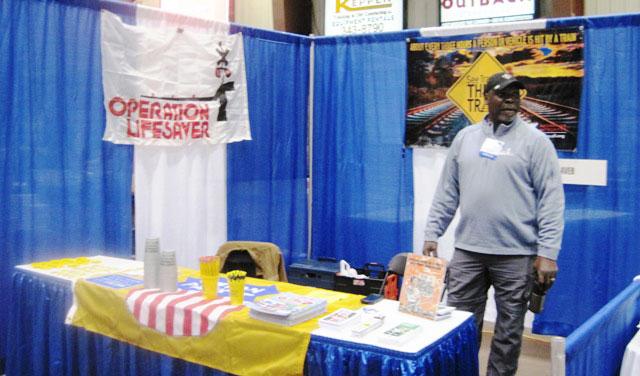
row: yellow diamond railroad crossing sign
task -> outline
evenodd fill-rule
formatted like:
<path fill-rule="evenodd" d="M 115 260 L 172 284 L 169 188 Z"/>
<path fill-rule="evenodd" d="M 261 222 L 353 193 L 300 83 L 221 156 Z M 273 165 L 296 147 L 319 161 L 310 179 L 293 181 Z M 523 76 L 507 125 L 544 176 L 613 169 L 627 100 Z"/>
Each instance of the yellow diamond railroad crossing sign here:
<path fill-rule="evenodd" d="M 449 89 L 446 94 L 449 99 L 458 107 L 473 124 L 481 121 L 488 111 L 484 98 L 484 89 L 486 81 L 492 74 L 507 71 L 497 59 L 487 52 L 483 52 L 473 63 L 468 69 Z"/>

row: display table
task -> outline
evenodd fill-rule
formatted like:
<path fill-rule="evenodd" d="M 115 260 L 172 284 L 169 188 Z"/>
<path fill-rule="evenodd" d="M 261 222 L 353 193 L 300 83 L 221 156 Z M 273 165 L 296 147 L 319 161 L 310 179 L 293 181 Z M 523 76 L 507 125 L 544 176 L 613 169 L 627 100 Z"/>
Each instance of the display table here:
<path fill-rule="evenodd" d="M 23 270 L 17 270 L 14 275 L 11 320 L 9 331 L 7 374 L 45 374 L 138 375 L 145 374 L 154 375 L 163 374 L 216 375 L 225 373 L 216 370 L 147 350 L 72 326 L 64 325 L 64 318 L 73 301 L 73 294 L 70 282 L 36 274 Z M 376 346 L 312 334 L 304 366 L 304 373 L 312 375 L 342 375 L 346 374 L 379 375 L 418 374 L 478 375 L 476 332 L 473 320 L 470 316 L 459 325 L 415 353 L 390 350 Z M 264 374 L 269 374 L 268 365 L 265 365 Z"/>

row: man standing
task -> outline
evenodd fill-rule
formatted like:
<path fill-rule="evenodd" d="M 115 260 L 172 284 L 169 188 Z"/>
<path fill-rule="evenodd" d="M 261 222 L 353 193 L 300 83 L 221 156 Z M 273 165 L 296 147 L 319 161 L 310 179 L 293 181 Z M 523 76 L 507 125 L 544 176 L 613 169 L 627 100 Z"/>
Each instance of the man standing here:
<path fill-rule="evenodd" d="M 449 149 L 446 161 L 428 217 L 423 251 L 425 255 L 437 256 L 437 240 L 446 230 L 459 207 L 460 221 L 455 234 L 455 251 L 449 266 L 448 289 L 448 304 L 458 309 L 472 312 L 476 318 L 479 344 L 488 289 L 493 284 L 498 314 L 488 364 L 487 375 L 514 375 L 517 369 L 527 304 L 534 279 L 548 287 L 554 282 L 557 271 L 556 260 L 559 252 L 563 229 L 564 195 L 556 152 L 553 145 L 546 135 L 521 119 L 518 115 L 523 84 L 510 74 L 501 73 L 490 76 L 485 87 L 485 98 L 489 112 L 482 122 L 465 128 L 458 133 Z"/>

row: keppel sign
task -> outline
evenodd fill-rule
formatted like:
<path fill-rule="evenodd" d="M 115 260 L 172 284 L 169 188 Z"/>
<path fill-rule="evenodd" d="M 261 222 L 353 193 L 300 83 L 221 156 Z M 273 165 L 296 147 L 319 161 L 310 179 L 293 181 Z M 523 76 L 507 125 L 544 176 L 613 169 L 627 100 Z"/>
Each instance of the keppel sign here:
<path fill-rule="evenodd" d="M 325 14 L 324 35 L 337 35 L 370 33 L 402 30 L 403 26 L 403 0 L 325 0 Z"/>

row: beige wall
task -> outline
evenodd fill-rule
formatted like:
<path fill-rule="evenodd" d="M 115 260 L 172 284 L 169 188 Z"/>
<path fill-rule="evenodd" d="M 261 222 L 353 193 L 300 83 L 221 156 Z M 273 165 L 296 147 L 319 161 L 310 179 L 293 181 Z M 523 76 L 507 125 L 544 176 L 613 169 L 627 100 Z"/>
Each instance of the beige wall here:
<path fill-rule="evenodd" d="M 160 8 L 160 0 L 135 0 L 129 2 L 138 4 L 142 5 L 145 5 L 149 7 L 153 7 Z"/>
<path fill-rule="evenodd" d="M 156 7 L 160 7 L 160 0 L 136 0 L 138 1 L 131 1 L 136 3 L 147 6 Z"/>
<path fill-rule="evenodd" d="M 184 14 L 190 16 L 226 22 L 229 20 L 229 0 L 161 0 L 160 5 L 162 9 L 172 13 Z"/>
<path fill-rule="evenodd" d="M 269 29 L 274 29 L 274 21 L 273 4 L 272 0 L 235 0 L 234 11 L 235 23 L 258 28 Z"/>
<path fill-rule="evenodd" d="M 408 0 L 406 3 L 406 8 L 407 28 L 410 29 L 438 26 L 439 24 L 439 0 Z"/>
<path fill-rule="evenodd" d="M 640 0 L 584 0 L 585 15 L 589 16 L 616 13 L 636 13 L 640 12 Z"/>

